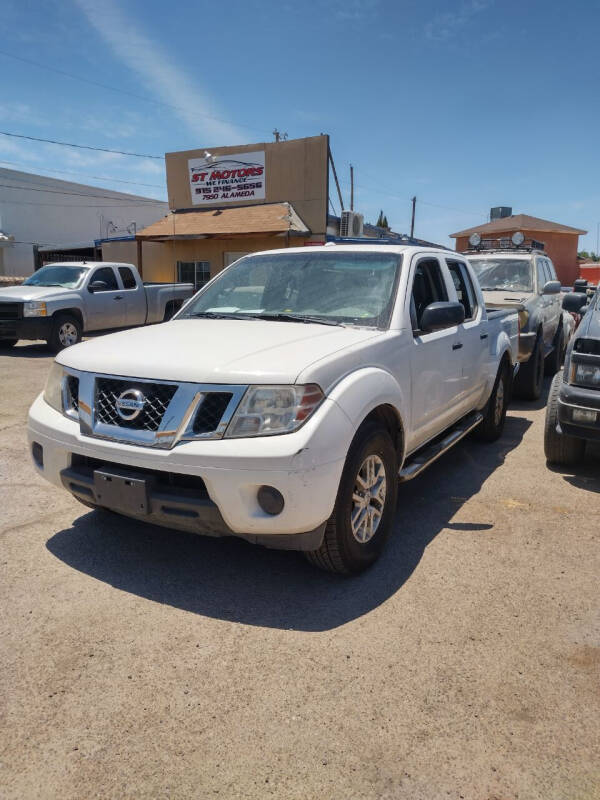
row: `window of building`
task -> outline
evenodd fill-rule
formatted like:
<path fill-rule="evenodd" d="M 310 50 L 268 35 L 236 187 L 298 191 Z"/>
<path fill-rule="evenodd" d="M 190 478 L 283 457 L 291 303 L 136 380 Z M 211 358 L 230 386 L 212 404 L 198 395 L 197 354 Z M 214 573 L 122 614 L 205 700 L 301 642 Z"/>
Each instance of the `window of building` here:
<path fill-rule="evenodd" d="M 193 261 L 189 262 L 179 261 L 177 263 L 178 279 L 180 282 L 193 283 L 196 291 L 203 286 L 211 279 L 210 270 L 210 262 L 206 261 Z"/>
<path fill-rule="evenodd" d="M 118 269 L 123 285 L 124 289 L 136 289 L 136 282 L 135 278 L 131 269 L 127 267 L 119 267 Z"/>
<path fill-rule="evenodd" d="M 447 264 L 454 284 L 459 302 L 463 305 L 465 312 L 465 320 L 469 320 L 475 318 L 477 307 L 476 295 L 467 269 L 464 263 L 452 260 L 447 260 Z"/>
<path fill-rule="evenodd" d="M 106 284 L 106 288 L 98 291 L 113 291 L 119 289 L 114 271 L 111 267 L 103 267 L 105 268 L 100 268 L 95 271 L 92 278 L 92 282 L 98 281 L 102 281 Z"/>
<path fill-rule="evenodd" d="M 247 252 L 237 251 L 229 251 L 224 253 L 224 267 L 227 267 L 239 259 L 247 255 Z"/>
<path fill-rule="evenodd" d="M 419 330 L 423 312 L 428 305 L 434 302 L 447 301 L 448 297 L 444 280 L 440 265 L 436 258 L 421 259 L 417 265 L 413 281 L 413 287 L 411 299 L 411 318 L 414 331 Z"/>

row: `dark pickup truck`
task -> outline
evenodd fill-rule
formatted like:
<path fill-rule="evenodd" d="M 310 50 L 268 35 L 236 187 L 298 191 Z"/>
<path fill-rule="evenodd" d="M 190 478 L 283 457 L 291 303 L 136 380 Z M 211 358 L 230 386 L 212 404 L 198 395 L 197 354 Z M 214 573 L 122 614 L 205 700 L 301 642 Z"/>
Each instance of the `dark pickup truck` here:
<path fill-rule="evenodd" d="M 600 288 L 590 298 L 587 293 L 574 292 L 566 295 L 563 300 L 563 308 L 569 312 L 582 314 L 582 320 L 567 350 L 563 371 L 558 372 L 553 379 L 546 412 L 545 435 L 545 453 L 547 461 L 552 464 L 567 465 L 576 463 L 583 458 L 588 441 L 600 441 Z"/>

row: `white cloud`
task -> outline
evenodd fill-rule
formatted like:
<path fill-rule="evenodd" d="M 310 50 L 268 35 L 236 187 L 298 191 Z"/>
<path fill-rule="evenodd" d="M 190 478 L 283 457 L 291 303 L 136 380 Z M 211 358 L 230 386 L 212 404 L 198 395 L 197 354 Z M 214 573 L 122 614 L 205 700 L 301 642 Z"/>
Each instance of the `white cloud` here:
<path fill-rule="evenodd" d="M 112 49 L 116 57 L 152 87 L 156 96 L 160 101 L 177 107 L 172 110 L 206 146 L 244 142 L 249 137 L 234 125 L 216 118 L 222 116 L 206 93 L 196 86 L 183 70 L 171 63 L 169 56 L 161 45 L 142 32 L 140 24 L 136 19 L 130 18 L 111 0 L 75 0 L 91 25 Z"/>
<path fill-rule="evenodd" d="M 437 14 L 425 27 L 425 34 L 427 38 L 437 41 L 446 41 L 452 38 L 456 35 L 471 21 L 473 17 L 489 8 L 492 4 L 494 0 L 463 0 L 455 11 L 448 11 Z"/>

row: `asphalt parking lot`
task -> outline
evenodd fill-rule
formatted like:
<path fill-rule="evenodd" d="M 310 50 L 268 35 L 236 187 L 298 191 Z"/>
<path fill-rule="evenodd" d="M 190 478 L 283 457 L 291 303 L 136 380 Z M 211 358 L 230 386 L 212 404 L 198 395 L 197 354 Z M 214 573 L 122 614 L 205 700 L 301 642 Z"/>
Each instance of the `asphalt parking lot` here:
<path fill-rule="evenodd" d="M 514 404 L 509 413 L 504 437 L 493 446 L 466 440 L 415 481 L 400 487 L 395 536 L 384 557 L 370 572 L 350 580 L 318 572 L 296 554 L 271 551 L 234 540 L 214 540 L 145 526 L 113 515 L 92 512 L 36 476 L 29 462 L 25 437 L 26 408 L 42 388 L 52 358 L 41 344 L 23 344 L 0 356 L 0 487 L 1 511 L 0 798 L 378 798 L 494 800 L 589 800 L 600 797 L 600 656 L 599 576 L 600 451 L 591 452 L 577 471 L 550 471 L 543 458 L 544 404 Z"/>

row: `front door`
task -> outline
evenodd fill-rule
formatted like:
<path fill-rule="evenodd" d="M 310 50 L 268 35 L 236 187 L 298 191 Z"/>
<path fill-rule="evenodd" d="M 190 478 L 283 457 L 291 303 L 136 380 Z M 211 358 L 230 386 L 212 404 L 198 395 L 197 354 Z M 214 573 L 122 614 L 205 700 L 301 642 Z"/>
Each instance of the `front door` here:
<path fill-rule="evenodd" d="M 122 327 L 125 323 L 125 303 L 122 291 L 119 287 L 113 266 L 106 266 L 91 270 L 85 289 L 85 301 L 88 312 L 88 319 L 87 330 L 99 330 Z M 105 288 L 90 291 L 90 284 L 98 280 L 105 284 Z"/>
<path fill-rule="evenodd" d="M 412 407 L 409 449 L 413 451 L 440 433 L 460 417 L 459 405 L 462 375 L 462 359 L 457 326 L 427 333 L 420 329 L 420 323 L 424 310 L 430 303 L 448 300 L 448 285 L 437 256 L 419 257 L 414 268 L 410 301 L 410 313 L 413 331 L 413 339 L 411 351 L 411 403 Z"/>

